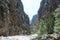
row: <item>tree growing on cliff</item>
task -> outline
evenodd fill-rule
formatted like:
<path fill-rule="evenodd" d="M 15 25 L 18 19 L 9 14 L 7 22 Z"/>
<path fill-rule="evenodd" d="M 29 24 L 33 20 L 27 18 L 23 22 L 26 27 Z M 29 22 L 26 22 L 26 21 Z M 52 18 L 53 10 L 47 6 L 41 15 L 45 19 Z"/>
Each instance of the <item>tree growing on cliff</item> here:
<path fill-rule="evenodd" d="M 54 32 L 60 32 L 60 7 L 56 9 L 54 14 L 55 16 L 55 21 Z"/>
<path fill-rule="evenodd" d="M 46 26 L 47 30 L 46 28 L 48 34 L 52 34 L 54 31 L 53 32 L 54 27 L 54 23 L 55 19 L 54 15 L 52 13 L 48 13 L 50 14 L 47 14 L 44 21 L 45 21 Z"/>
<path fill-rule="evenodd" d="M 53 30 L 54 28 L 54 23 L 55 19 L 54 15 L 50 13 L 51 14 L 46 14 L 45 17 L 40 19 L 39 23 L 39 27 L 38 34 L 41 35 L 48 33 L 46 34 L 51 34 L 55 31 Z"/>
<path fill-rule="evenodd" d="M 39 26 L 38 35 L 42 35 L 46 33 L 47 31 L 46 32 L 46 27 L 45 23 L 43 19 L 40 19 L 39 24 Z"/>

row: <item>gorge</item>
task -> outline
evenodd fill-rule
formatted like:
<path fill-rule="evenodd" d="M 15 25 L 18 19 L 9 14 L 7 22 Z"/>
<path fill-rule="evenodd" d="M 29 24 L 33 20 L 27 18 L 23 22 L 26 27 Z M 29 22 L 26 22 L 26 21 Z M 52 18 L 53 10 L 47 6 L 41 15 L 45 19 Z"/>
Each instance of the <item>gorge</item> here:
<path fill-rule="evenodd" d="M 30 24 L 29 21 L 30 19 L 29 19 L 29 16 L 26 14 L 26 12 L 24 11 L 24 7 L 22 2 L 22 0 L 0 0 L 0 36 L 5 36 L 6 37 L 6 36 L 10 36 L 10 37 L 13 36 L 14 39 L 14 36 L 18 35 L 18 37 L 20 37 L 22 35 L 23 37 L 27 37 L 26 40 L 27 40 L 27 38 L 32 37 L 32 38 L 35 37 L 36 39 L 33 40 L 49 40 L 52 39 L 52 40 L 60 40 L 60 0 L 41 0 L 40 6 L 36 15 L 34 15 Z M 33 34 L 34 36 L 30 35 Z M 32 14 L 31 12 L 28 12 Z M 36 35 L 34 35 L 36 33 Z M 35 6 L 37 6 L 35 5 Z M 28 37 L 28 36 L 30 36 Z M 39 36 L 37 37 L 37 36 Z M 23 38 L 25 40 L 24 38 Z M 33 9 L 33 8 L 32 8 Z M 31 26 L 31 27 L 30 27 Z M 26 36 L 25 36 L 26 35 Z M 2 38 L 3 38 L 3 37 Z M 19 38 L 18 38 L 19 39 Z M 17 40 L 17 39 L 16 39 Z"/>
<path fill-rule="evenodd" d="M 25 11 L 24 13 L 23 5 L 21 1 L 22 0 L 0 0 L 0 19 L 1 17 L 0 22 L 0 35 L 7 36 L 11 35 L 9 36 L 13 35 L 24 34 L 29 34 L 30 31 L 29 26 L 29 20 L 28 15 L 26 15 Z"/>

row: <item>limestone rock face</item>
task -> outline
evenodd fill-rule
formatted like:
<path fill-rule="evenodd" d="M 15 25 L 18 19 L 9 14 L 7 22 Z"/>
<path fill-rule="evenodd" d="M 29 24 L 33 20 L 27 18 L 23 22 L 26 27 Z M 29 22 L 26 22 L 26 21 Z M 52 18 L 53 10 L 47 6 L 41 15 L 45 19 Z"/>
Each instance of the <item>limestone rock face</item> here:
<path fill-rule="evenodd" d="M 56 9 L 57 5 L 57 0 L 42 0 L 41 5 L 38 12 L 39 16 L 39 18 L 44 15 L 48 13 L 50 13 L 54 11 Z"/>
<path fill-rule="evenodd" d="M 39 17 L 40 17 L 45 14 L 49 12 L 50 13 L 54 11 L 60 3 L 60 0 L 42 0 L 41 5 L 38 11 Z"/>
<path fill-rule="evenodd" d="M 29 20 L 28 15 L 26 15 L 23 8 L 23 4 L 22 4 L 21 0 L 0 0 L 0 35 L 7 36 L 11 35 L 9 36 L 13 35 L 26 34 L 30 32 L 29 24 Z"/>
<path fill-rule="evenodd" d="M 53 32 L 54 26 L 54 24 L 55 18 L 53 13 L 60 3 L 60 1 L 58 0 L 42 0 L 41 3 L 40 7 L 38 11 L 38 15 L 39 19 L 38 17 L 39 23 L 41 23 L 41 20 L 45 21 L 42 23 L 46 23 L 43 25 L 46 25 L 46 29 L 48 34 L 52 34 L 54 31 Z M 41 24 L 39 24 L 39 25 L 40 25 Z M 52 30 L 52 28 L 53 28 L 53 29 Z"/>
<path fill-rule="evenodd" d="M 33 25 L 37 22 L 35 21 L 38 20 L 38 15 L 36 15 L 38 14 L 34 15 L 30 23 L 32 25 Z"/>
<path fill-rule="evenodd" d="M 36 33 L 38 30 L 39 29 L 38 24 L 38 15 L 36 15 L 38 14 L 34 15 L 31 21 L 30 25 L 32 26 L 31 33 Z"/>

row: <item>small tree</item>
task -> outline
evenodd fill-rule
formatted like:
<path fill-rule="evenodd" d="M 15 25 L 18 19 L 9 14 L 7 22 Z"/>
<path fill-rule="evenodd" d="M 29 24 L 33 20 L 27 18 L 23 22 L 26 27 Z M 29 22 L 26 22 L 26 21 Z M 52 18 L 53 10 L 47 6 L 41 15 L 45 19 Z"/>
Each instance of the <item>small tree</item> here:
<path fill-rule="evenodd" d="M 45 21 L 46 26 L 47 30 L 46 28 L 48 34 L 52 34 L 54 31 L 53 32 L 54 27 L 54 23 L 55 19 L 54 15 L 52 13 L 48 13 L 50 14 L 47 14 L 44 21 Z"/>
<path fill-rule="evenodd" d="M 54 14 L 55 16 L 55 23 L 54 32 L 60 32 L 60 7 L 56 9 Z"/>
<path fill-rule="evenodd" d="M 42 35 L 46 33 L 46 26 L 43 19 L 42 18 L 39 22 L 39 26 L 38 35 Z"/>

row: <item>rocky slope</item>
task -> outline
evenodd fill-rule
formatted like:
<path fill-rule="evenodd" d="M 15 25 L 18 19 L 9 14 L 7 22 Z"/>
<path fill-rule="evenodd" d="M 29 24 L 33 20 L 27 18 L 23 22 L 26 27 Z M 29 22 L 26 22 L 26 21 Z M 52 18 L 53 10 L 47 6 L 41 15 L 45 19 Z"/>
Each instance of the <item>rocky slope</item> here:
<path fill-rule="evenodd" d="M 0 0 L 0 19 L 1 17 L 0 22 L 0 35 L 7 36 L 11 35 L 9 36 L 13 35 L 24 34 L 26 34 L 30 32 L 29 25 L 29 19 L 27 15 L 25 14 L 21 0 Z"/>

